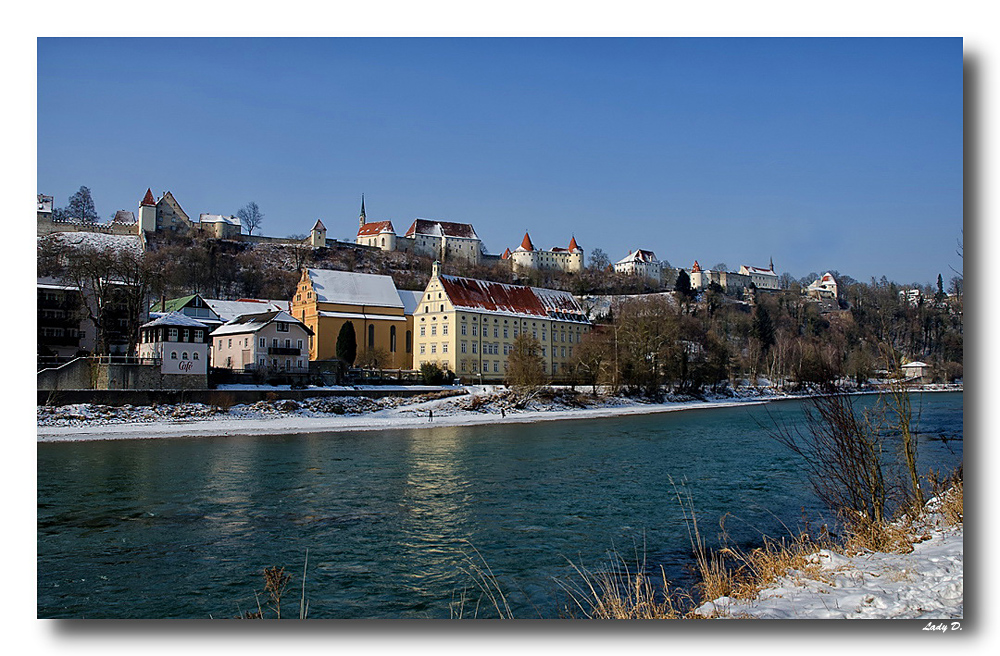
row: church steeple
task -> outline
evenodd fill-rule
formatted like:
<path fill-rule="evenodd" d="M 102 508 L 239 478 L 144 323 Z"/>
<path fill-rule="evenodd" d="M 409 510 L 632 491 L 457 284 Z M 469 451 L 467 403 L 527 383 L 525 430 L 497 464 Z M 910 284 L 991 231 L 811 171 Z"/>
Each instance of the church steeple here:
<path fill-rule="evenodd" d="M 364 194 L 362 194 L 362 198 L 361 209 L 359 219 L 359 227 L 363 227 L 366 223 L 366 216 L 364 198 Z"/>

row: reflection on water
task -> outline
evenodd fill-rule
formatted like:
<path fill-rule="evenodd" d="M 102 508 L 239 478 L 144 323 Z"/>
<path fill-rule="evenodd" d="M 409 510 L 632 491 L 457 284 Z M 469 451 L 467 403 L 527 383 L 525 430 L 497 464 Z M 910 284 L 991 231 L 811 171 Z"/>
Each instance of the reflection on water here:
<path fill-rule="evenodd" d="M 255 606 L 254 590 L 261 590 L 260 570 L 281 564 L 298 579 L 309 549 L 307 587 L 312 617 L 449 617 L 449 605 L 462 588 L 476 588 L 467 571 L 474 548 L 491 568 L 518 617 L 557 617 L 564 601 L 558 582 L 575 578 L 570 562 L 590 570 L 602 566 L 610 549 L 681 582 L 689 580 L 690 545 L 673 480 L 691 495 L 702 533 L 712 543 L 724 516 L 729 537 L 740 545 L 756 544 L 762 534 L 783 535 L 804 520 L 816 525 L 829 515 L 815 500 L 793 456 L 767 437 L 758 425 L 769 418 L 801 422 L 801 403 L 785 402 L 770 405 L 596 420 L 352 433 L 47 444 L 38 446 L 38 614 L 43 617 L 228 617 Z M 924 395 L 918 429 L 921 471 L 957 466 L 962 456 L 962 394 Z"/>

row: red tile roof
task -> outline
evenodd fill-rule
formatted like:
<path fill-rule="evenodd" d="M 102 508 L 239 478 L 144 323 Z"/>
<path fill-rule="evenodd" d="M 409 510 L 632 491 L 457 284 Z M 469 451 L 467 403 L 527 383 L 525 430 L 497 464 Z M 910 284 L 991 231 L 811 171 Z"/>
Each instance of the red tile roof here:
<path fill-rule="evenodd" d="M 156 202 L 152 194 L 151 189 L 148 188 L 146 193 L 140 204 L 142 206 L 155 206 Z"/>
<path fill-rule="evenodd" d="M 697 260 L 696 260 L 692 268 L 692 272 L 700 272 L 701 270 L 700 266 Z"/>
<path fill-rule="evenodd" d="M 357 235 L 360 236 L 373 236 L 385 232 L 389 232 L 396 233 L 390 221 L 380 221 L 367 223 L 359 228 Z"/>
<path fill-rule="evenodd" d="M 501 259 L 509 259 L 511 255 L 511 251 L 508 247 L 501 256 Z"/>
<path fill-rule="evenodd" d="M 450 276 L 439 276 L 440 280 L 448 297 L 456 307 L 517 314 L 534 315 L 540 317 L 547 317 L 546 308 L 530 287 L 519 286 L 480 280 Z"/>
<path fill-rule="evenodd" d="M 585 313 L 570 293 L 554 290 L 513 285 L 460 277 L 439 275 L 439 278 L 449 299 L 455 307 L 490 312 L 587 322 Z"/>
<path fill-rule="evenodd" d="M 578 250 L 581 250 L 577 243 L 575 239 L 575 236 L 572 236 L 571 241 L 569 244 L 568 250 L 571 252 Z"/>
<path fill-rule="evenodd" d="M 534 249 L 533 245 L 527 232 L 526 232 L 521 244 L 520 247 L 521 248 L 528 251 L 533 251 Z"/>

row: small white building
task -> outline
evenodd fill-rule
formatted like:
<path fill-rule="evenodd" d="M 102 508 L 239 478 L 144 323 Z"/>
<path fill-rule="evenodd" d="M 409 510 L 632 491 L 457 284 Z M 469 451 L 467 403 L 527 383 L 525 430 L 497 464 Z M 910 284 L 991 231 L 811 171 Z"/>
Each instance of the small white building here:
<path fill-rule="evenodd" d="M 260 313 L 241 315 L 214 330 L 211 334 L 212 344 L 212 362 L 214 367 L 238 370 L 259 370 L 266 369 L 303 372 L 308 371 L 309 341 L 314 332 L 286 311 L 279 310 Z"/>
<path fill-rule="evenodd" d="M 924 382 L 924 378 L 930 375 L 930 365 L 919 361 L 904 364 L 901 368 L 904 379 L 908 382 Z"/>
<path fill-rule="evenodd" d="M 210 327 L 196 319 L 173 310 L 141 326 L 138 353 L 139 359 L 156 359 L 161 361 L 161 373 L 166 374 L 197 375 L 206 375 L 208 370 L 209 352 L 208 336 Z"/>
<path fill-rule="evenodd" d="M 629 254 L 614 264 L 615 272 L 626 275 L 634 275 L 649 278 L 659 284 L 662 279 L 662 270 L 665 264 L 669 267 L 669 263 L 664 263 L 658 260 L 654 252 L 641 249 L 629 252 Z"/>
<path fill-rule="evenodd" d="M 748 277 L 757 289 L 766 290 L 776 290 L 780 289 L 779 278 L 773 268 L 773 261 L 768 269 L 746 265 L 741 266 L 739 273 Z"/>
<path fill-rule="evenodd" d="M 242 225 L 240 219 L 235 216 L 217 215 L 213 214 L 201 213 L 199 219 L 198 230 L 204 235 L 211 238 L 222 239 L 230 239 L 240 236 L 242 229 Z"/>
<path fill-rule="evenodd" d="M 818 279 L 813 282 L 804 290 L 806 295 L 816 298 L 825 298 L 834 299 L 838 298 L 838 288 L 837 283 L 832 273 L 826 272 Z"/>

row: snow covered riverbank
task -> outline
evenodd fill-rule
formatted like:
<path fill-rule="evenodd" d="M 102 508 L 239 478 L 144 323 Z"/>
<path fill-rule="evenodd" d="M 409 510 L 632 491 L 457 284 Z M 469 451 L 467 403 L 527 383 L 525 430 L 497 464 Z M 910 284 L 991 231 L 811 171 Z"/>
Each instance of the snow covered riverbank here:
<path fill-rule="evenodd" d="M 942 624 L 930 623 L 928 630 L 942 631 L 960 629 L 961 623 L 950 623 L 964 617 L 964 578 L 963 574 L 964 532 L 963 523 L 948 524 L 937 510 L 941 500 L 933 499 L 927 503 L 927 512 L 912 529 L 914 542 L 910 553 L 867 552 L 855 555 L 847 555 L 824 549 L 809 557 L 809 561 L 819 567 L 810 571 L 791 571 L 751 601 L 723 597 L 702 605 L 697 611 L 700 615 L 727 618 L 782 619 L 910 619 L 947 620 Z"/>
<path fill-rule="evenodd" d="M 406 399 L 391 397 L 371 399 L 365 397 L 310 399 L 302 402 L 275 401 L 235 406 L 225 409 L 199 404 L 147 407 L 115 407 L 80 404 L 50 408 L 38 407 L 38 442 L 85 440 L 305 433 L 417 428 L 432 426 L 462 426 L 501 422 L 514 423 L 605 417 L 730 406 L 794 397 L 769 393 L 748 392 L 742 395 L 701 400 L 690 399 L 651 403 L 621 397 L 560 392 L 533 399 L 519 407 L 510 391 L 490 386 L 469 386 L 465 395 L 437 398 L 432 394 Z"/>
<path fill-rule="evenodd" d="M 749 388 L 723 395 L 694 399 L 689 397 L 669 399 L 662 403 L 651 403 L 625 397 L 579 393 L 562 390 L 540 395 L 522 405 L 517 403 L 508 389 L 491 386 L 467 386 L 465 395 L 442 398 L 434 392 L 406 399 L 394 397 L 375 399 L 360 397 L 313 398 L 302 401 L 275 400 L 223 408 L 193 403 L 173 405 L 116 407 L 85 404 L 37 408 L 37 438 L 39 442 L 122 439 L 282 434 L 420 428 L 431 426 L 462 426 L 501 422 L 512 423 L 594 418 L 724 407 L 760 403 L 803 396 Z"/>

